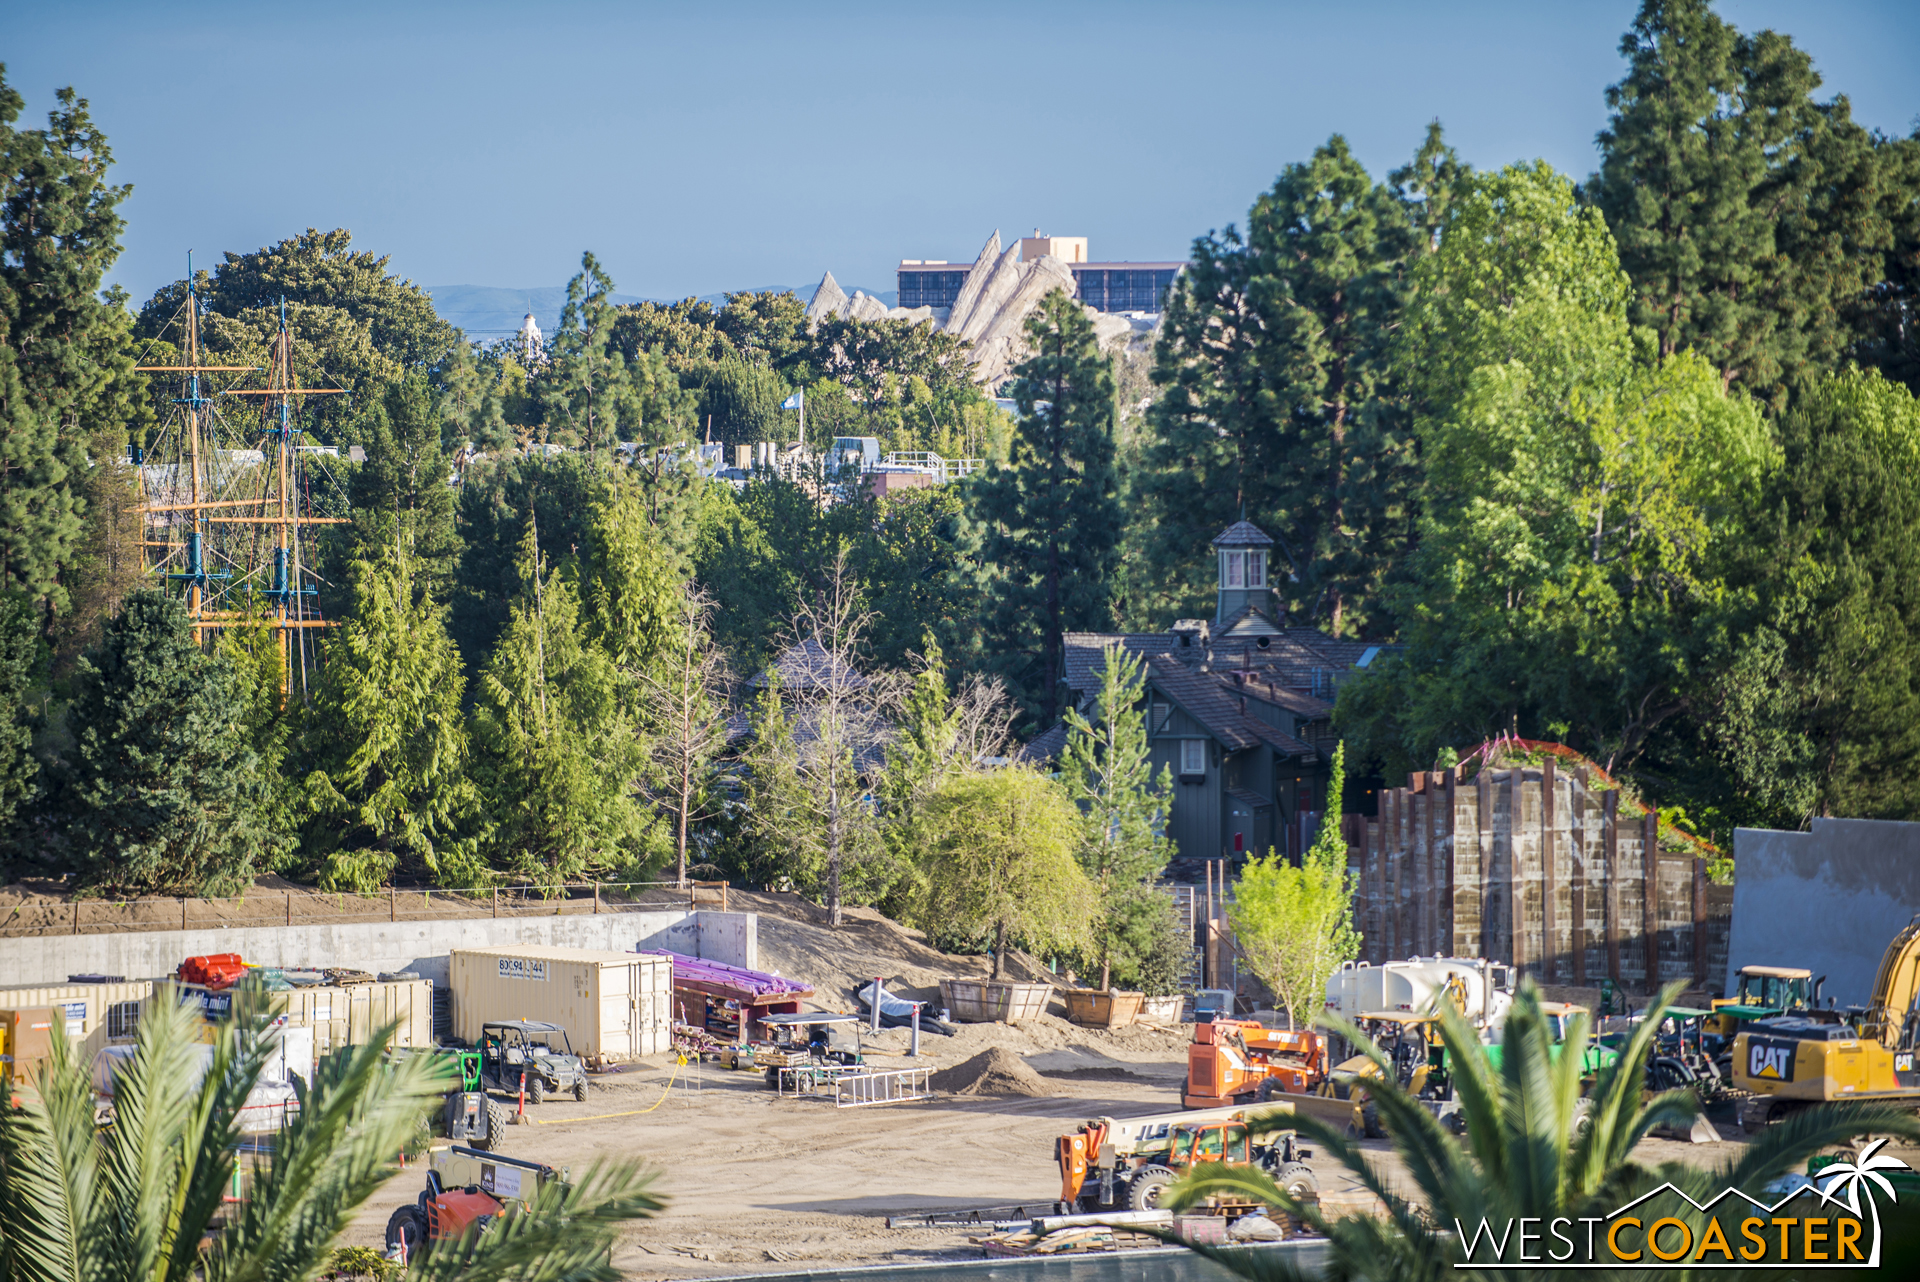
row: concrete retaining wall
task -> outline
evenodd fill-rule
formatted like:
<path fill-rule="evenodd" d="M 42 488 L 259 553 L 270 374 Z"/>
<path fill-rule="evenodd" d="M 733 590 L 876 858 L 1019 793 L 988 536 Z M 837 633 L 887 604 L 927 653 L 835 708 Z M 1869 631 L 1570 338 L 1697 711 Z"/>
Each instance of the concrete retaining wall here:
<path fill-rule="evenodd" d="M 757 914 L 694 910 L 339 924 L 311 923 L 282 926 L 0 939 L 0 984 L 16 985 L 64 982 L 68 974 L 101 973 L 137 979 L 169 975 L 187 956 L 236 952 L 251 964 L 291 967 L 353 967 L 374 972 L 413 971 L 441 986 L 448 982 L 449 954 L 454 949 L 496 949 L 520 944 L 621 951 L 661 949 L 757 969 Z"/>
<path fill-rule="evenodd" d="M 1739 966 L 1761 964 L 1804 967 L 1827 977 L 1824 993 L 1843 1005 L 1864 1005 L 1869 1000 L 1878 964 L 1888 943 L 1920 910 L 1920 823 L 1848 819 L 1814 819 L 1811 833 L 1740 829 L 1735 833 L 1735 860 L 1738 871 L 1727 973 L 1729 990 Z"/>

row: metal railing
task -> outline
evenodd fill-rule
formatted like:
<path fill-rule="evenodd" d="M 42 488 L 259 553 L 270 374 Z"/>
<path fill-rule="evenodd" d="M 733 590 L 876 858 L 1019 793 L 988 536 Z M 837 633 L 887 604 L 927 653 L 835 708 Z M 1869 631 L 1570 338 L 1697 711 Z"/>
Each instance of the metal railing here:
<path fill-rule="evenodd" d="M 339 924 L 374 921 L 405 921 L 451 917 L 507 917 L 582 915 L 696 907 L 727 907 L 729 882 L 644 881 L 506 885 L 477 890 L 390 887 L 371 894 L 311 891 L 257 892 L 244 896 L 116 899 L 76 896 L 67 901 L 24 902 L 0 909 L 0 938 L 291 925 L 305 921 Z"/>
<path fill-rule="evenodd" d="M 881 458 L 877 469 L 871 468 L 866 470 L 895 469 L 906 469 L 932 475 L 941 485 L 985 468 L 985 461 L 979 458 L 947 459 L 928 451 L 897 451 L 888 453 Z"/>
<path fill-rule="evenodd" d="M 842 1075 L 834 1080 L 835 1105 L 840 1108 L 923 1101 L 934 1098 L 930 1083 L 931 1067 L 912 1068 Z"/>
<path fill-rule="evenodd" d="M 836 1088 L 838 1082 L 847 1077 L 861 1075 L 867 1071 L 863 1065 L 845 1065 L 830 1063 L 813 1063 L 778 1068 L 777 1094 L 782 1097 L 825 1096 Z"/>

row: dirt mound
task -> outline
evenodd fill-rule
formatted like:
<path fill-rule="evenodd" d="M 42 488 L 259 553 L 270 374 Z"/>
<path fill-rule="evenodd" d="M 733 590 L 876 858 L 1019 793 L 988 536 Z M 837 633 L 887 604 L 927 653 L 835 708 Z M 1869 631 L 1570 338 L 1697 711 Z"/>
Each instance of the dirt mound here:
<path fill-rule="evenodd" d="M 730 897 L 735 906 L 759 913 L 758 938 L 760 969 L 805 981 L 815 989 L 815 1003 L 829 1010 L 854 1010 L 850 991 L 881 976 L 890 995 L 938 1004 L 940 978 L 987 978 L 991 968 L 990 957 L 948 955 L 931 946 L 923 934 L 903 926 L 868 908 L 848 908 L 840 928 L 826 926 L 824 910 L 815 917 L 811 906 L 797 896 L 739 895 Z M 1037 960 L 1012 952 L 1007 959 L 1008 977 L 1019 980 L 1043 980 L 1049 977 Z"/>
<path fill-rule="evenodd" d="M 932 1074 L 929 1080 L 935 1089 L 961 1095 L 984 1095 L 1045 1097 L 1054 1093 L 1047 1083 L 1015 1054 L 1001 1047 L 995 1047 L 951 1068 Z"/>

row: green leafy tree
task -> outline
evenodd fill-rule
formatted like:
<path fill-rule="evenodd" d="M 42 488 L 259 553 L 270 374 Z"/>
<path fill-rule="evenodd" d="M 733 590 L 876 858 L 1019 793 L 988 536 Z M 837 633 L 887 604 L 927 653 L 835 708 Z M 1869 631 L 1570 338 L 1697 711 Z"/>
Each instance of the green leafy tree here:
<path fill-rule="evenodd" d="M 1043 729 L 1059 720 L 1064 632 L 1111 628 L 1119 536 L 1125 521 L 1115 463 L 1113 382 L 1109 362 L 1102 357 L 1087 313 L 1061 290 L 1044 298 L 1025 326 L 1032 355 L 1015 369 L 1019 427 L 1010 463 L 968 483 L 974 559 L 982 569 L 979 647 L 988 670 L 1000 675 L 1031 718 Z"/>
<path fill-rule="evenodd" d="M 710 424 L 711 438 L 729 445 L 786 440 L 793 430 L 783 423 L 781 404 L 790 395 L 786 384 L 773 369 L 731 356 L 714 364 L 708 373 L 701 406 L 702 422 Z"/>
<path fill-rule="evenodd" d="M 244 357 L 259 365 L 277 330 L 282 299 L 293 335 L 293 368 L 300 387 L 344 387 L 352 397 L 324 397 L 309 410 L 311 429 L 322 444 L 352 444 L 357 402 L 379 397 L 381 387 L 409 373 L 429 373 L 451 360 L 462 341 L 458 330 L 437 316 L 429 296 L 410 281 L 388 273 L 390 258 L 354 248 L 349 230 L 308 228 L 301 234 L 245 254 L 226 252 L 214 270 L 197 272 L 196 295 L 207 310 L 203 330 L 210 353 Z M 161 336 L 177 323 L 187 292 L 184 278 L 158 290 L 140 311 L 134 333 L 143 341 Z"/>
<path fill-rule="evenodd" d="M 1100 969 L 1100 988 L 1110 987 L 1114 947 L 1121 926 L 1122 908 L 1138 889 L 1158 876 L 1172 856 L 1174 844 L 1163 834 L 1171 806 L 1172 778 L 1167 766 L 1154 776 L 1141 701 L 1144 689 L 1143 663 L 1117 646 L 1105 650 L 1096 710 L 1097 726 L 1074 708 L 1066 712 L 1068 735 L 1060 775 L 1070 797 L 1084 814 L 1080 864 L 1097 891 L 1098 909 L 1093 957 Z"/>
<path fill-rule="evenodd" d="M 1280 539 L 1294 577 L 1275 577 L 1283 608 L 1347 633 L 1389 626 L 1379 597 L 1382 580 L 1409 547 L 1418 471 L 1410 428 L 1402 411 L 1393 344 L 1409 296 L 1408 265 L 1434 242 L 1431 226 L 1447 208 L 1461 168 L 1435 125 L 1412 165 L 1392 175 L 1393 186 L 1375 182 L 1337 134 L 1305 163 L 1289 166 L 1250 211 L 1245 235 L 1233 229 L 1198 239 L 1182 285 L 1169 300 L 1152 377 L 1165 389 L 1150 411 L 1139 489 L 1149 524 L 1142 531 L 1148 579 L 1134 608 L 1144 617 L 1199 612 L 1205 601 L 1188 583 L 1227 513 L 1240 512 Z"/>
<path fill-rule="evenodd" d="M 825 875 L 820 843 L 812 839 L 811 803 L 798 771 L 799 752 L 776 669 L 768 671 L 768 680 L 747 706 L 748 739 L 740 754 L 740 802 L 731 812 L 728 864 L 745 880 L 772 889 L 794 889 L 807 894 L 817 893 Z M 806 841 L 789 840 L 805 823 Z"/>
<path fill-rule="evenodd" d="M 714 486 L 703 496 L 700 533 L 694 561 L 695 577 L 715 601 L 714 638 L 745 669 L 764 661 L 800 606 L 830 588 L 833 569 L 845 551 L 850 570 L 875 525 L 876 509 L 871 497 L 823 506 L 807 487 L 780 478 L 754 481 L 736 494 L 730 487 Z M 862 557 L 862 570 L 873 568 L 878 558 Z"/>
<path fill-rule="evenodd" d="M 925 889 L 916 907 L 914 924 L 941 940 L 987 942 L 994 952 L 993 979 L 1002 978 L 1008 947 L 1023 947 L 1043 954 L 1068 951 L 1087 945 L 1090 925 L 1098 910 L 1096 892 L 1076 860 L 1082 824 L 1077 809 L 1059 784 L 1028 766 L 1011 766 L 990 771 L 959 774 L 943 783 L 926 805 Z"/>
<path fill-rule="evenodd" d="M 1717 1165 L 1669 1160 L 1653 1167 L 1636 1158 L 1635 1147 L 1659 1125 L 1689 1125 L 1700 1105 L 1691 1090 L 1645 1096 L 1646 1062 L 1655 1048 L 1661 1018 L 1679 984 L 1651 1006 L 1616 1064 L 1583 1091 L 1581 1055 L 1557 1053 L 1552 1021 L 1540 1011 L 1539 991 L 1525 979 L 1504 1026 L 1501 1065 L 1493 1068 L 1474 1029 L 1447 1003 L 1440 1008 L 1446 1057 L 1465 1124 L 1465 1137 L 1451 1136 L 1420 1099 L 1395 1083 L 1388 1057 L 1349 1024 L 1342 1029 L 1383 1071 L 1367 1088 L 1412 1185 L 1397 1188 L 1343 1128 L 1307 1114 L 1268 1115 L 1312 1140 L 1314 1147 L 1382 1201 L 1387 1213 L 1331 1217 L 1316 1203 L 1299 1203 L 1257 1168 L 1202 1164 L 1168 1190 L 1162 1204 L 1180 1211 L 1214 1197 L 1254 1200 L 1284 1210 L 1329 1239 L 1331 1278 L 1389 1277 L 1404 1282 L 1516 1277 L 1515 1269 L 1471 1269 L 1456 1225 L 1600 1217 L 1668 1183 L 1700 1204 L 1718 1202 L 1715 1211 L 1673 1210 L 1699 1242 L 1709 1214 L 1730 1215 L 1738 1241 L 1738 1218 L 1751 1213 L 1745 1203 L 1723 1197 L 1726 1188 L 1755 1189 L 1800 1168 L 1813 1153 L 1867 1130 L 1905 1136 L 1920 1135 L 1915 1119 L 1890 1107 L 1854 1104 L 1810 1108 L 1773 1127 Z M 1288 1264 L 1254 1253 L 1197 1247 L 1234 1276 L 1276 1280 L 1299 1276 Z M 1588 1018 L 1579 1015 L 1565 1034 L 1569 1047 L 1586 1042 Z M 1520 1277 L 1552 1277 L 1544 1268 L 1516 1271 Z"/>
<path fill-rule="evenodd" d="M 139 418 L 145 390 L 124 347 L 125 327 L 117 295 L 104 302 L 99 295 L 102 279 L 118 255 L 123 221 L 116 210 L 130 189 L 105 182 L 113 158 L 105 137 L 91 119 L 86 100 L 63 88 L 43 130 L 16 128 L 25 101 L 6 81 L 0 64 L 0 588 L 21 590 L 42 607 L 64 608 L 63 572 L 77 560 L 84 538 L 86 446 L 99 432 L 107 449 L 123 449 L 127 425 Z"/>
<path fill-rule="evenodd" d="M 476 799 L 468 773 L 469 747 L 460 712 L 464 686 L 457 649 L 446 631 L 443 611 L 413 585 L 407 561 L 391 558 L 355 565 L 353 613 L 327 638 L 302 729 L 302 753 L 306 762 L 304 850 L 322 885 L 367 891 L 402 870 L 430 875 L 444 885 L 473 885 L 483 878 L 464 827 L 471 821 Z"/>
<path fill-rule="evenodd" d="M 925 809 L 943 783 L 959 774 L 984 768 L 982 762 L 1007 755 L 1012 711 L 1000 686 L 976 675 L 965 678 L 953 690 L 945 657 L 931 630 L 923 637 L 923 653 L 915 657 L 917 669 L 889 701 L 894 731 L 887 746 L 885 770 L 877 790 L 884 812 L 883 838 L 891 871 L 899 880 L 884 905 L 906 911 L 924 886 L 919 879 L 925 871 L 920 855 L 929 838 L 925 830 Z"/>
<path fill-rule="evenodd" d="M 1812 96 L 1821 82 L 1810 57 L 1779 32 L 1744 35 L 1711 11 L 1709 0 L 1645 0 L 1621 46 L 1629 72 L 1607 95 L 1613 118 L 1599 137 L 1603 163 L 1588 189 L 1619 241 L 1621 261 L 1633 282 L 1632 321 L 1653 331 L 1663 357 L 1691 349 L 1764 402 L 1782 405 L 1789 383 L 1834 369 L 1853 341 L 1846 313 L 1883 278 L 1884 256 L 1892 246 L 1891 214 L 1913 198 L 1890 177 L 1876 140 L 1852 120 L 1846 98 L 1816 104 Z"/>
<path fill-rule="evenodd" d="M 863 588 L 874 618 L 866 643 L 879 669 L 902 669 L 910 665 L 910 652 L 930 635 L 960 642 L 959 629 L 977 603 L 962 544 L 966 500 L 960 488 L 951 484 L 889 497 L 872 505 L 867 525 L 853 536 L 849 561 Z"/>
<path fill-rule="evenodd" d="M 111 1126 L 99 1126 L 93 1064 L 56 1028 L 52 1057 L 22 1106 L 0 1114 L 0 1274 L 49 1282 L 230 1282 L 263 1276 L 315 1282 L 366 1202 L 402 1168 L 415 1134 L 447 1089 L 436 1058 L 416 1055 L 390 1062 L 383 1048 L 392 1028 L 325 1058 L 265 1157 L 254 1166 L 248 1198 L 231 1202 L 242 1108 L 262 1076 L 272 1045 L 259 1022 L 228 1021 L 215 1028 L 211 1049 L 202 1044 L 194 1012 L 175 1002 L 155 1001 L 143 1011 L 132 1055 L 114 1073 Z M 459 1277 L 475 1282 L 606 1282 L 618 1275 L 605 1263 L 619 1224 L 657 1212 L 663 1205 L 634 1163 L 609 1163 L 529 1197 L 526 1214 L 503 1218 L 491 1231 L 444 1244 L 409 1263 L 408 1278 L 423 1282 Z"/>
<path fill-rule="evenodd" d="M 1440 247 L 1417 267 L 1418 295 L 1407 316 L 1404 354 L 1426 458 L 1419 545 L 1399 597 L 1405 651 L 1342 690 L 1336 719 L 1364 754 L 1390 771 L 1426 767 L 1442 745 L 1475 742 L 1502 729 L 1567 740 L 1612 766 L 1631 763 L 1662 725 L 1685 714 L 1707 687 L 1696 677 L 1712 664 L 1729 618 L 1724 581 L 1741 514 L 1753 504 L 1779 456 L 1756 409 L 1696 356 L 1678 355 L 1650 368 L 1635 362 L 1626 318 L 1627 286 L 1598 213 L 1575 205 L 1571 184 L 1542 164 L 1477 176 L 1454 199 Z"/>
<path fill-rule="evenodd" d="M 1346 962 L 1358 956 L 1361 939 L 1353 924 L 1352 893 L 1338 807 L 1331 806 L 1320 822 L 1314 841 L 1297 867 L 1276 851 L 1249 861 L 1240 875 L 1228 913 L 1240 957 L 1289 1012 L 1296 1026 L 1307 1027 L 1323 1008 L 1327 980 Z M 1344 786 L 1345 744 L 1335 745 L 1326 796 L 1336 799 Z"/>
<path fill-rule="evenodd" d="M 1180 992 L 1192 971 L 1195 955 L 1192 932 L 1183 922 L 1171 896 L 1150 885 L 1137 885 L 1112 899 L 1103 920 L 1107 927 L 1109 974 L 1103 982 L 1115 988 L 1141 991 L 1148 997 L 1170 996 Z"/>
<path fill-rule="evenodd" d="M 180 602 L 147 590 L 129 598 L 124 612 L 108 626 L 101 648 L 82 659 L 68 718 L 75 731 L 63 789 L 63 827 L 80 884 L 156 893 L 228 894 L 248 884 L 256 871 L 279 852 L 280 839 L 271 826 L 260 760 L 247 741 L 246 725 L 234 700 L 235 674 L 229 665 L 201 654 Z"/>
<path fill-rule="evenodd" d="M 1702 728 L 1736 795 L 1753 797 L 1779 822 L 1798 826 L 1814 814 L 1906 819 L 1920 815 L 1920 789 L 1910 782 L 1920 764 L 1920 690 L 1912 675 L 1920 661 L 1920 450 L 1920 404 L 1908 390 L 1873 373 L 1847 372 L 1812 388 L 1781 421 L 1785 457 L 1753 522 L 1735 582 L 1756 593 L 1755 607 L 1738 631 L 1738 661 L 1720 685 Z"/>
<path fill-rule="evenodd" d="M 553 886 L 590 875 L 640 873 L 663 853 L 664 835 L 639 803 L 636 788 L 645 757 L 622 699 L 622 685 L 611 657 L 586 641 L 575 591 L 560 575 L 542 566 L 531 524 L 522 547 L 523 584 L 509 623 L 479 684 L 473 724 L 474 774 L 487 816 L 482 852 L 492 866 Z"/>

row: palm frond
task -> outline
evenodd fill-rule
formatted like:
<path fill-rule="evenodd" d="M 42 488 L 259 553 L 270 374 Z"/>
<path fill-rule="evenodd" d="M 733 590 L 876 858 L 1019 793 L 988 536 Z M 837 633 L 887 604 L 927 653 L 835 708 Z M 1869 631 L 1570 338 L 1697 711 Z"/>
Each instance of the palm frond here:
<path fill-rule="evenodd" d="M 358 1207 L 397 1169 L 399 1155 L 412 1138 L 418 1123 L 443 1091 L 446 1069 L 427 1057 L 412 1056 L 390 1063 L 381 1049 L 392 1027 L 377 1033 L 371 1043 L 333 1054 L 317 1069 L 312 1085 L 301 1094 L 299 1112 L 277 1137 L 271 1161 L 256 1173 L 252 1195 L 206 1261 L 206 1282 L 300 1282 L 317 1275 L 331 1242 L 347 1227 Z"/>
<path fill-rule="evenodd" d="M 37 1082 L 19 1109 L 0 1109 L 0 1275 L 25 1282 L 80 1282 L 91 1272 L 85 1265 L 90 1212 L 97 1193 L 99 1170 L 90 1079 L 76 1067 L 78 1057 L 65 1035 L 63 1022 L 55 1021 L 52 1053 Z"/>
<path fill-rule="evenodd" d="M 410 1282 L 580 1282 L 617 1282 L 622 1275 L 610 1265 L 610 1251 L 618 1224 L 657 1213 L 665 1204 L 650 1188 L 654 1177 L 634 1162 L 596 1165 L 574 1186 L 552 1184 L 541 1190 L 522 1214 L 505 1217 L 485 1233 L 471 1234 L 457 1242 L 438 1244 L 409 1270 Z"/>

